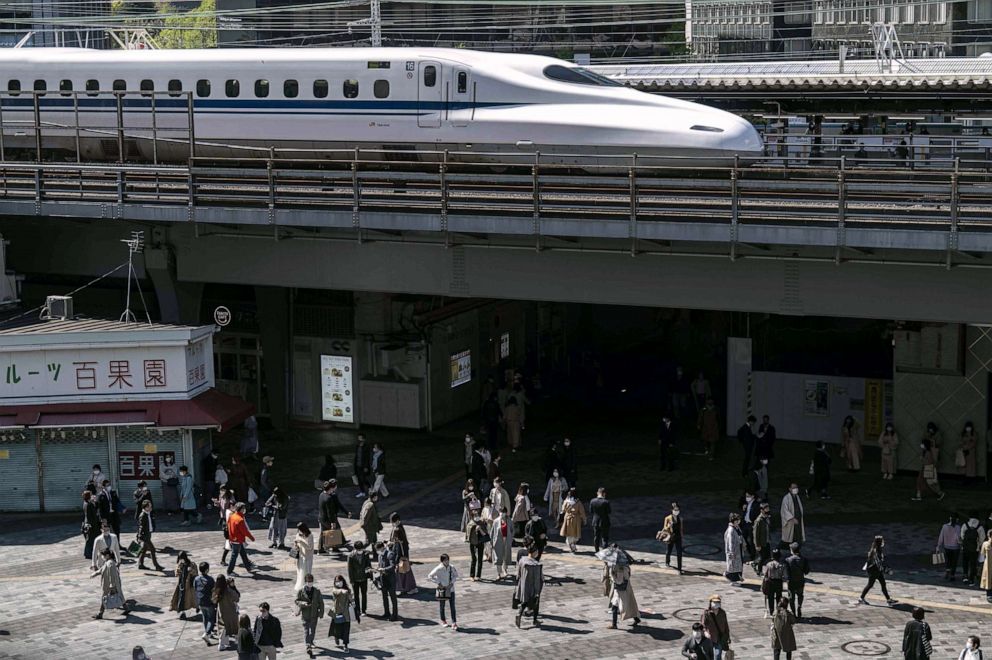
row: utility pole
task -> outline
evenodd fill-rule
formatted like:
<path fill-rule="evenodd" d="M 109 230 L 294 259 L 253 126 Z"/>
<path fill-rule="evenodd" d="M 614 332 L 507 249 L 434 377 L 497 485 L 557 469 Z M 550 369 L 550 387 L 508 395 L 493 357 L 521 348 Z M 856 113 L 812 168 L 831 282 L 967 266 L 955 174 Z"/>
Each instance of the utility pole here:
<path fill-rule="evenodd" d="M 352 27 L 359 26 L 370 26 L 371 32 L 370 42 L 372 47 L 382 47 L 381 24 L 381 15 L 380 0 L 370 0 L 370 16 L 367 18 L 349 22 L 347 24 L 349 35 L 352 31 Z"/>

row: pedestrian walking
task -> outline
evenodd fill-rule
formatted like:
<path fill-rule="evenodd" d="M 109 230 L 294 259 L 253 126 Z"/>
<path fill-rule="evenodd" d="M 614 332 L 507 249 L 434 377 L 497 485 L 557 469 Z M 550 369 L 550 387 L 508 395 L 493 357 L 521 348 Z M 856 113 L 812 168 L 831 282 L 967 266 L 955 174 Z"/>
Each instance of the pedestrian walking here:
<path fill-rule="evenodd" d="M 91 577 L 101 576 L 101 604 L 98 613 L 92 617 L 96 619 L 102 619 L 106 609 L 122 609 L 125 617 L 129 616 L 129 611 L 123 591 L 118 564 L 111 551 L 107 548 L 103 553 L 102 565 L 92 573 Z"/>
<path fill-rule="evenodd" d="M 480 502 L 483 498 L 483 494 L 486 493 L 486 482 L 488 471 L 488 467 L 491 462 L 491 456 L 485 446 L 478 442 L 474 442 L 472 446 L 473 450 L 471 458 L 470 472 L 470 477 L 476 485 L 476 490 Z"/>
<path fill-rule="evenodd" d="M 227 470 L 228 476 L 227 484 L 228 490 L 233 492 L 235 501 L 238 502 L 248 502 L 249 498 L 249 490 L 253 487 L 253 482 L 247 469 L 238 456 L 232 456 L 229 469 Z"/>
<path fill-rule="evenodd" d="M 418 589 L 410 560 L 410 545 L 406 531 L 398 512 L 394 512 L 389 516 L 392 527 L 390 538 L 390 543 L 394 545 L 398 553 L 396 585 L 397 591 L 402 594 L 413 595 L 418 593 Z"/>
<path fill-rule="evenodd" d="M 319 589 L 314 586 L 314 576 L 308 573 L 305 577 L 305 583 L 303 588 L 297 591 L 295 602 L 303 627 L 306 650 L 308 657 L 313 657 L 313 648 L 318 622 L 324 615 L 324 607 L 323 598 Z"/>
<path fill-rule="evenodd" d="M 383 526 L 377 508 L 379 494 L 373 491 L 363 504 L 359 514 L 359 521 L 366 538 L 365 543 L 366 547 L 373 548 L 378 539 L 378 533 L 383 530 Z"/>
<path fill-rule="evenodd" d="M 386 468 L 386 462 L 383 449 L 380 443 L 374 443 L 372 453 L 371 472 L 374 478 L 374 482 L 370 492 L 374 492 L 385 498 L 389 498 L 389 492 L 384 482 L 387 473 Z"/>
<path fill-rule="evenodd" d="M 198 608 L 193 582 L 198 573 L 194 564 L 190 559 L 186 551 L 181 551 L 177 557 L 175 574 L 177 581 L 170 603 L 169 610 L 179 612 L 179 619 L 186 620 L 186 611 Z"/>
<path fill-rule="evenodd" d="M 220 484 L 226 482 L 226 477 L 223 482 L 216 481 L 217 470 L 220 466 L 218 449 L 211 447 L 208 453 L 200 462 L 200 477 L 203 483 L 204 493 L 203 491 L 204 505 L 207 509 L 212 508 L 212 500 L 216 498 L 218 494 Z"/>
<path fill-rule="evenodd" d="M 667 567 L 671 568 L 671 559 L 673 548 L 676 552 L 678 573 L 682 575 L 683 567 L 684 527 L 684 522 L 678 502 L 671 502 L 671 512 L 664 520 L 660 540 L 667 544 L 665 563 Z"/>
<path fill-rule="evenodd" d="M 942 434 L 936 424 L 932 421 L 927 423 L 924 439 L 929 443 L 931 450 L 934 464 L 939 464 L 939 458 L 941 449 L 944 443 Z"/>
<path fill-rule="evenodd" d="M 220 634 L 218 648 L 222 651 L 234 646 L 239 632 L 238 609 L 241 595 L 235 584 L 235 579 L 219 575 L 216 580 L 209 600 L 216 609 L 215 614 L 219 622 Z"/>
<path fill-rule="evenodd" d="M 936 548 L 937 552 L 943 552 L 945 559 L 945 568 L 944 579 L 948 581 L 953 581 L 956 573 L 960 552 L 961 527 L 958 521 L 958 517 L 956 513 L 951 513 L 948 522 L 943 525 L 938 536 Z"/>
<path fill-rule="evenodd" d="M 258 423 L 255 415 L 251 415 L 244 421 L 244 431 L 240 445 L 240 453 L 244 456 L 250 456 L 257 455 L 260 451 L 258 427 Z"/>
<path fill-rule="evenodd" d="M 103 518 L 100 522 L 100 535 L 94 540 L 92 553 L 91 570 L 95 571 L 99 569 L 103 561 L 103 550 L 110 550 L 116 561 L 119 567 L 121 564 L 121 553 L 118 536 L 111 532 L 109 522 Z"/>
<path fill-rule="evenodd" d="M 123 504 L 116 489 L 113 488 L 109 480 L 104 479 L 104 494 L 109 497 L 109 516 L 107 519 L 114 534 L 119 538 L 121 533 L 121 515 L 128 510 Z"/>
<path fill-rule="evenodd" d="M 263 506 L 268 510 L 270 518 L 267 537 L 270 542 L 269 548 L 286 549 L 285 541 L 287 533 L 287 521 L 290 499 L 280 486 L 273 486 L 271 493 Z"/>
<path fill-rule="evenodd" d="M 782 597 L 786 571 L 781 561 L 781 551 L 776 548 L 772 552 L 770 561 L 763 567 L 761 588 L 766 600 L 767 611 L 764 618 L 769 618 L 775 615 L 775 610 Z"/>
<path fill-rule="evenodd" d="M 214 632 L 216 617 L 216 604 L 213 599 L 213 593 L 216 585 L 214 579 L 209 574 L 209 563 L 201 562 L 198 566 L 198 574 L 193 581 L 193 588 L 204 631 L 200 637 L 209 647 L 209 636 Z"/>
<path fill-rule="evenodd" d="M 763 500 L 767 497 L 768 491 L 768 458 L 762 457 L 758 459 L 755 469 L 751 473 L 748 478 L 745 486 L 747 490 L 754 493 L 759 499 Z"/>
<path fill-rule="evenodd" d="M 707 397 L 703 406 L 699 411 L 697 425 L 704 448 L 704 453 L 710 461 L 714 461 L 720 436 L 720 428 L 719 415 L 714 401 L 711 397 Z"/>
<path fill-rule="evenodd" d="M 753 564 L 756 575 L 762 575 L 764 565 L 771 559 L 771 516 L 770 505 L 766 502 L 762 502 L 760 506 L 760 513 L 753 526 L 753 542 L 757 552 L 757 558 Z"/>
<path fill-rule="evenodd" d="M 440 557 L 440 563 L 428 573 L 427 580 L 436 585 L 436 598 L 439 604 L 440 624 L 448 628 L 446 617 L 446 604 L 450 607 L 451 619 L 451 629 L 458 630 L 455 600 L 455 584 L 460 577 L 456 568 L 451 565 L 449 556 L 443 553 Z"/>
<path fill-rule="evenodd" d="M 522 618 L 528 609 L 533 615 L 533 626 L 540 626 L 539 616 L 540 606 L 540 598 L 543 587 L 543 566 L 536 556 L 536 548 L 531 548 L 527 554 L 519 559 L 517 563 L 517 577 L 514 591 L 513 604 L 517 611 L 515 621 L 517 628 L 521 627 Z"/>
<path fill-rule="evenodd" d="M 741 446 L 743 454 L 742 467 L 742 476 L 746 477 L 751 473 L 754 468 L 755 452 L 757 438 L 754 432 L 754 427 L 757 420 L 754 415 L 748 415 L 745 423 L 737 430 L 737 438 Z"/>
<path fill-rule="evenodd" d="M 90 490 L 85 490 L 81 493 L 83 513 L 84 514 L 80 529 L 84 540 L 84 558 L 93 561 L 93 548 L 95 540 L 100 534 L 101 530 L 100 517 L 95 495 Z"/>
<path fill-rule="evenodd" d="M 259 649 L 260 660 L 276 660 L 278 651 L 283 646 L 281 638 L 281 625 L 279 619 L 270 613 L 270 606 L 266 601 L 259 604 L 259 613 L 254 622 L 253 631 L 255 643 Z"/>
<path fill-rule="evenodd" d="M 832 460 L 827 450 L 826 443 L 818 440 L 811 464 L 811 473 L 813 477 L 813 492 L 819 495 L 820 499 L 830 499 L 828 490 L 831 477 L 831 466 Z M 807 491 L 807 497 L 809 497 L 809 491 Z"/>
<path fill-rule="evenodd" d="M 470 433 L 466 433 L 463 440 L 463 449 L 464 459 L 463 459 L 465 470 L 466 479 L 472 478 L 473 466 L 473 457 L 476 443 L 472 434 Z"/>
<path fill-rule="evenodd" d="M 490 497 L 494 512 L 498 512 L 504 509 L 510 511 L 513 507 L 513 503 L 507 491 L 504 487 L 504 483 L 502 478 L 496 478 L 493 482 L 493 487 L 490 492 Z"/>
<path fill-rule="evenodd" d="M 336 646 L 341 647 L 344 653 L 349 653 L 351 622 L 360 623 L 360 614 L 355 611 L 353 596 L 344 576 L 338 575 L 334 578 L 333 587 L 330 592 L 333 599 L 333 608 L 330 627 L 328 633 L 329 637 L 333 635 Z"/>
<path fill-rule="evenodd" d="M 139 570 L 147 570 L 144 564 L 144 558 L 146 554 L 150 554 L 154 568 L 159 571 L 164 571 L 164 567 L 159 564 L 157 560 L 156 551 L 153 541 L 153 534 L 156 528 L 152 508 L 152 504 L 150 500 L 144 500 L 142 512 L 138 520 L 138 529 L 136 538 L 142 544 L 137 558 Z"/>
<path fill-rule="evenodd" d="M 337 479 L 338 475 L 338 470 L 334 456 L 331 454 L 326 454 L 324 458 L 324 463 L 320 468 L 318 475 L 314 482 L 315 490 L 322 491 L 324 483 L 332 479 Z"/>
<path fill-rule="evenodd" d="M 180 500 L 180 505 L 183 515 L 183 521 L 180 526 L 189 526 L 194 520 L 198 525 L 202 520 L 202 516 L 197 512 L 198 504 L 196 499 L 193 475 L 190 474 L 188 467 L 184 465 L 179 467 L 179 473 L 178 492 Z"/>
<path fill-rule="evenodd" d="M 789 608 L 789 602 L 787 598 L 781 598 L 777 603 L 777 608 L 774 613 L 771 629 L 771 642 L 775 660 L 780 660 L 783 651 L 785 655 L 785 660 L 792 660 L 792 653 L 797 650 L 797 645 L 794 630 L 796 618 Z"/>
<path fill-rule="evenodd" d="M 760 514 L 760 504 L 754 492 L 746 489 L 743 497 L 739 502 L 741 509 L 741 532 L 747 548 L 751 565 L 754 566 L 757 559 L 757 549 L 754 540 L 754 535 L 753 530 L 754 524 Z"/>
<path fill-rule="evenodd" d="M 529 519 L 529 512 L 532 506 L 529 496 L 529 484 L 525 482 L 520 484 L 514 501 L 514 505 L 511 518 L 513 525 L 513 538 L 516 543 L 522 544 L 525 533 L 525 526 Z"/>
<path fill-rule="evenodd" d="M 796 616 L 798 620 L 802 620 L 802 610 L 804 598 L 805 577 L 811 572 L 808 560 L 801 553 L 801 547 L 794 542 L 790 547 L 790 556 L 784 560 L 786 572 L 789 595 L 790 609 Z"/>
<path fill-rule="evenodd" d="M 852 416 L 848 415 L 843 422 L 841 432 L 841 447 L 845 458 L 848 471 L 853 472 L 860 471 L 862 456 L 863 458 L 860 426 Z"/>
<path fill-rule="evenodd" d="M 368 581 L 373 572 L 372 567 L 372 559 L 369 553 L 375 546 L 367 546 L 360 541 L 356 541 L 353 550 L 348 556 L 347 562 L 348 578 L 351 582 L 354 593 L 356 611 L 360 611 L 363 615 L 367 613 L 368 599 Z"/>
<path fill-rule="evenodd" d="M 366 496 L 371 483 L 372 457 L 372 451 L 364 434 L 360 432 L 357 437 L 357 443 L 354 451 L 353 462 L 353 475 L 352 479 L 359 492 L 354 497 L 361 498 Z"/>
<path fill-rule="evenodd" d="M 562 465 L 563 475 L 571 487 L 576 488 L 578 485 L 578 457 L 577 450 L 571 438 L 565 437 L 562 442 L 563 448 L 561 461 Z"/>
<path fill-rule="evenodd" d="M 508 577 L 508 567 L 512 560 L 513 535 L 507 510 L 504 506 L 493 522 L 491 534 L 492 542 L 492 561 L 495 567 L 498 581 Z"/>
<path fill-rule="evenodd" d="M 591 522 L 594 536 L 594 550 L 598 551 L 609 544 L 609 540 L 611 523 L 611 506 L 607 497 L 607 493 L 605 487 L 600 487 L 597 491 L 597 496 L 591 500 L 590 505 Z"/>
<path fill-rule="evenodd" d="M 768 461 L 774 458 L 774 445 L 777 439 L 777 431 L 775 426 L 771 423 L 769 415 L 765 414 L 762 418 L 762 423 L 758 426 L 755 456 L 760 462 L 763 458 L 766 465 Z"/>
<path fill-rule="evenodd" d="M 887 423 L 878 441 L 881 451 L 881 471 L 883 480 L 893 480 L 896 469 L 896 454 L 899 442 L 897 434 L 892 423 Z"/>
<path fill-rule="evenodd" d="M 521 408 L 517 396 L 513 395 L 509 395 L 506 400 L 506 403 L 502 410 L 502 422 L 506 432 L 507 442 L 511 448 L 512 452 L 515 454 L 521 443 L 521 434 L 523 426 Z"/>
<path fill-rule="evenodd" d="M 259 649 L 255 643 L 255 638 L 251 627 L 252 625 L 250 617 L 246 614 L 242 614 L 239 619 L 239 623 L 236 649 L 238 653 L 238 660 L 258 660 Z"/>
<path fill-rule="evenodd" d="M 525 524 L 524 539 L 530 539 L 537 551 L 537 558 L 540 559 L 547 545 L 548 541 L 547 527 L 542 517 L 536 507 L 531 508 L 529 521 Z"/>
<path fill-rule="evenodd" d="M 487 468 L 486 482 L 490 487 L 494 485 L 497 479 L 501 478 L 501 469 L 500 465 L 502 457 L 498 451 L 493 451 L 490 455 L 490 459 Z M 487 447 L 486 451 L 489 451 Z"/>
<path fill-rule="evenodd" d="M 470 510 L 473 508 L 481 508 L 480 493 L 477 491 L 475 479 L 469 478 L 466 482 L 461 492 L 461 496 L 463 505 L 463 510 L 459 530 L 465 532 L 470 516 Z"/>
<path fill-rule="evenodd" d="M 479 511 L 473 511 L 473 514 L 465 533 L 465 538 L 466 542 L 469 546 L 471 559 L 470 568 L 470 581 L 476 581 L 481 579 L 484 551 L 485 546 L 491 542 L 491 538 L 487 528 L 486 524 L 482 519 Z"/>
<path fill-rule="evenodd" d="M 548 517 L 552 524 L 560 525 L 559 516 L 561 512 L 561 503 L 567 495 L 569 487 L 568 482 L 565 478 L 561 477 L 560 468 L 556 467 L 552 469 L 551 476 L 547 483 L 546 489 L 543 500 L 548 506 Z"/>
<path fill-rule="evenodd" d="M 342 512 L 350 519 L 352 513 L 343 507 L 338 495 L 338 482 L 332 479 L 324 484 L 324 488 L 318 499 L 318 511 L 320 534 L 318 549 L 318 554 L 326 554 L 329 548 L 325 540 L 325 532 L 334 529 L 340 529 L 338 518 Z M 340 540 L 343 545 L 345 541 L 342 531 Z"/>
<path fill-rule="evenodd" d="M 980 549 L 985 540 L 987 532 L 978 520 L 977 513 L 971 516 L 961 528 L 960 537 L 963 583 L 967 584 L 978 583 L 978 563 Z"/>
<path fill-rule="evenodd" d="M 959 447 L 956 453 L 955 461 L 965 478 L 965 482 L 969 484 L 973 482 L 977 475 L 977 449 L 978 437 L 971 421 L 967 421 L 965 424 L 961 434 Z"/>
<path fill-rule="evenodd" d="M 314 537 L 309 527 L 303 522 L 297 523 L 297 533 L 294 538 L 293 542 L 293 546 L 290 551 L 290 557 L 296 559 L 296 581 L 294 587 L 294 591 L 298 591 L 304 587 L 306 575 L 311 574 L 312 570 L 314 553 Z"/>
<path fill-rule="evenodd" d="M 602 553 L 616 559 L 612 562 L 606 561 L 604 569 L 607 595 L 609 599 L 611 615 L 611 623 L 607 628 L 616 629 L 619 621 L 633 620 L 631 624 L 635 626 L 640 623 L 639 610 L 631 580 L 630 558 L 628 554 L 614 544 Z"/>
<path fill-rule="evenodd" d="M 984 660 L 984 655 L 980 648 L 981 644 L 980 637 L 972 635 L 968 637 L 964 648 L 958 656 L 958 660 Z"/>
<path fill-rule="evenodd" d="M 866 561 L 862 568 L 868 574 L 868 581 L 859 598 L 858 604 L 867 605 L 866 597 L 876 582 L 878 582 L 888 605 L 892 605 L 897 602 L 890 597 L 886 584 L 885 575 L 892 574 L 885 561 L 884 547 L 885 543 L 883 536 L 879 535 L 874 537 Z"/>
<path fill-rule="evenodd" d="M 582 527 L 586 521 L 586 513 L 583 505 L 577 496 L 576 487 L 571 487 L 562 505 L 562 522 L 559 534 L 564 537 L 569 550 L 574 554 L 577 550 L 576 546 L 581 536 Z"/>
<path fill-rule="evenodd" d="M 262 466 L 259 478 L 259 489 L 258 496 L 264 503 L 269 499 L 273 492 L 274 486 L 272 479 L 272 469 L 274 462 L 274 457 L 265 455 L 262 459 Z"/>
<path fill-rule="evenodd" d="M 731 637 L 728 618 L 726 613 L 722 606 L 722 599 L 720 595 L 714 594 L 710 596 L 707 608 L 702 613 L 700 622 L 704 630 L 704 636 L 713 644 L 714 660 L 723 660 L 724 652 L 730 650 L 731 642 Z"/>
<path fill-rule="evenodd" d="M 106 520 L 111 523 L 111 527 L 113 527 L 113 520 L 116 516 L 116 531 L 120 526 L 119 514 L 117 507 L 119 504 L 119 499 L 116 503 L 112 501 L 112 491 L 109 480 L 104 479 L 98 488 L 95 498 L 99 521 Z M 119 531 L 113 532 L 119 535 Z"/>
<path fill-rule="evenodd" d="M 729 517 L 729 522 L 724 534 L 724 548 L 726 560 L 725 569 L 725 577 L 733 584 L 739 584 L 744 582 L 743 575 L 743 557 L 744 545 L 742 536 L 739 529 L 740 523 L 740 516 L 733 512 Z"/>
<path fill-rule="evenodd" d="M 781 508 L 782 533 L 781 537 L 783 545 L 787 546 L 793 542 L 802 544 L 805 540 L 805 530 L 804 507 L 800 497 L 798 484 L 792 482 L 787 493 L 783 496 Z"/>
<path fill-rule="evenodd" d="M 659 432 L 658 440 L 659 448 L 659 467 L 661 471 L 672 471 L 676 469 L 676 462 L 678 450 L 677 428 L 675 422 L 671 413 L 667 412 L 662 415 L 662 422 Z"/>
<path fill-rule="evenodd" d="M 933 654 L 932 641 L 932 633 L 928 623 L 924 621 L 925 616 L 924 609 L 915 606 L 912 611 L 912 619 L 905 625 L 903 638 L 902 649 L 904 660 L 929 660 Z"/>
<path fill-rule="evenodd" d="M 693 624 L 691 633 L 685 642 L 682 649 L 682 656 L 691 660 L 714 660 L 714 649 L 713 644 L 708 638 L 704 636 L 704 628 L 702 624 L 698 622 Z"/>
<path fill-rule="evenodd" d="M 921 453 L 921 466 L 918 474 L 916 494 L 912 499 L 915 501 L 921 501 L 924 493 L 930 491 L 936 494 L 939 502 L 946 496 L 946 492 L 941 489 L 936 466 L 935 449 L 929 438 L 924 438 L 920 445 Z"/>
<path fill-rule="evenodd" d="M 398 621 L 398 602 L 396 586 L 396 573 L 399 556 L 397 549 L 397 544 L 393 543 L 387 545 L 381 541 L 376 544 L 377 562 L 376 574 L 379 580 L 379 588 L 382 595 L 384 612 L 383 617 L 393 621 Z"/>
<path fill-rule="evenodd" d="M 226 572 L 228 576 L 233 575 L 236 563 L 240 555 L 244 569 L 250 573 L 254 572 L 254 565 L 249 561 L 245 547 L 248 540 L 256 541 L 248 527 L 245 518 L 247 507 L 245 503 L 238 502 L 227 523 L 228 533 L 231 549 Z"/>

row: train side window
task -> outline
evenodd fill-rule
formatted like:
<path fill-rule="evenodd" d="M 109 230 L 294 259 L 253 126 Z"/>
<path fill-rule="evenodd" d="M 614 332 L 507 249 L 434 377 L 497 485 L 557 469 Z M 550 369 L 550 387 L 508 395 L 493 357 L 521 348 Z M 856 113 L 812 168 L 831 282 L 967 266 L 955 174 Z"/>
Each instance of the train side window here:
<path fill-rule="evenodd" d="M 144 79 L 139 82 L 139 87 L 142 92 L 154 92 L 154 82 L 149 79 Z"/>
<path fill-rule="evenodd" d="M 127 85 L 126 81 L 119 79 L 113 81 L 112 86 L 113 91 L 127 91 Z"/>
<path fill-rule="evenodd" d="M 100 84 L 98 80 L 94 79 L 88 79 L 85 84 L 85 88 L 88 96 L 96 96 L 100 88 Z"/>
<path fill-rule="evenodd" d="M 67 79 L 62 79 L 59 84 L 59 89 L 63 96 L 70 96 L 73 89 L 73 85 L 72 81 Z"/>
<path fill-rule="evenodd" d="M 423 82 L 425 87 L 435 87 L 437 80 L 437 70 L 435 66 L 431 65 L 424 67 Z"/>
<path fill-rule="evenodd" d="M 314 81 L 313 86 L 313 96 L 316 98 L 326 98 L 329 93 L 329 84 L 327 80 L 319 79 Z"/>
<path fill-rule="evenodd" d="M 211 94 L 211 84 L 209 80 L 201 79 L 196 82 L 196 95 L 199 97 L 209 97 Z"/>
<path fill-rule="evenodd" d="M 389 96 L 390 88 L 389 80 L 381 79 L 374 82 L 373 90 L 375 98 L 386 98 Z"/>
<path fill-rule="evenodd" d="M 343 81 L 343 94 L 345 98 L 356 98 L 359 93 L 359 81 L 352 79 Z"/>
<path fill-rule="evenodd" d="M 283 89 L 285 98 L 294 98 L 298 97 L 299 93 L 299 84 L 297 80 L 292 79 L 284 81 Z"/>
<path fill-rule="evenodd" d="M 254 86 L 254 92 L 256 97 L 261 98 L 265 98 L 269 96 L 270 90 L 270 84 L 268 80 L 260 79 L 255 81 Z"/>
<path fill-rule="evenodd" d="M 19 80 L 9 80 L 7 86 L 7 91 L 11 93 L 12 97 L 18 95 L 21 90 L 21 84 Z"/>
<path fill-rule="evenodd" d="M 34 82 L 33 89 L 38 92 L 41 92 L 40 96 L 44 96 L 44 93 L 47 89 L 47 84 L 45 80 L 35 80 Z"/>
<path fill-rule="evenodd" d="M 228 79 L 225 84 L 225 92 L 226 96 L 232 98 L 240 96 L 240 81 L 236 79 Z"/>
<path fill-rule="evenodd" d="M 182 92 L 182 82 L 177 79 L 173 79 L 168 81 L 168 91 L 170 96 L 180 96 Z"/>
<path fill-rule="evenodd" d="M 463 71 L 459 71 L 457 75 L 457 93 L 467 93 L 467 73 Z"/>

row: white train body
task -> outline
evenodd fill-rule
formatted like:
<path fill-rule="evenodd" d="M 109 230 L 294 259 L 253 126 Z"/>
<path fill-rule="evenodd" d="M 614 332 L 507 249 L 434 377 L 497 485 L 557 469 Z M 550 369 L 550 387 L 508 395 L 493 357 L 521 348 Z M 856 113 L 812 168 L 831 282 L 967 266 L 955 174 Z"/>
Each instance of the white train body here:
<path fill-rule="evenodd" d="M 188 156 L 189 101 L 191 97 L 198 155 L 259 157 L 273 147 L 282 156 L 310 157 L 321 150 L 367 148 L 526 154 L 536 151 L 562 162 L 574 162 L 569 155 L 638 154 L 652 156 L 701 159 L 695 163 L 761 155 L 761 138 L 749 122 L 729 113 L 701 105 L 627 89 L 569 63 L 551 58 L 450 49 L 384 48 L 161 50 L 103 51 L 80 49 L 0 49 L 0 115 L 5 149 L 36 149 L 35 112 L 41 121 L 41 148 L 75 150 L 77 141 L 85 159 L 118 159 L 118 123 L 122 123 L 127 158 L 185 160 Z M 35 101 L 32 89 L 47 91 Z M 152 113 L 152 97 L 139 91 L 156 91 Z M 125 91 L 118 102 L 111 91 Z"/>

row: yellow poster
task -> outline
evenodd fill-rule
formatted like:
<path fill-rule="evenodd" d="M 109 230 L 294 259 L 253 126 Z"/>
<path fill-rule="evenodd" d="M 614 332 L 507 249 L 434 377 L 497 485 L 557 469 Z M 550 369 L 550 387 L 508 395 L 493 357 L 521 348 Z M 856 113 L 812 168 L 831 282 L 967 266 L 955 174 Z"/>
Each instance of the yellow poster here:
<path fill-rule="evenodd" d="M 883 416 L 884 385 L 882 380 L 865 380 L 865 401 L 864 408 L 865 430 L 865 438 L 876 437 L 881 434 L 884 422 Z"/>
<path fill-rule="evenodd" d="M 144 454 L 153 454 L 157 453 L 157 444 L 144 444 Z"/>

